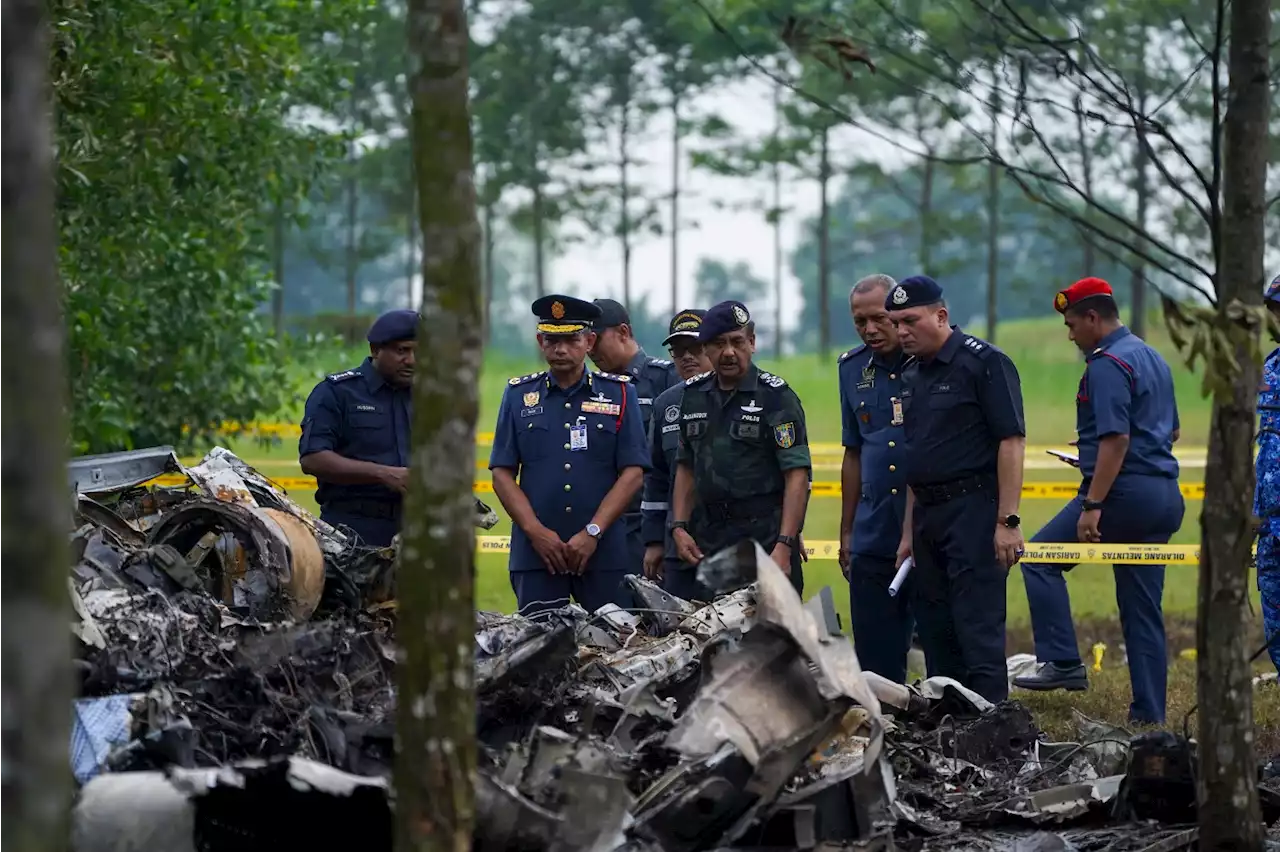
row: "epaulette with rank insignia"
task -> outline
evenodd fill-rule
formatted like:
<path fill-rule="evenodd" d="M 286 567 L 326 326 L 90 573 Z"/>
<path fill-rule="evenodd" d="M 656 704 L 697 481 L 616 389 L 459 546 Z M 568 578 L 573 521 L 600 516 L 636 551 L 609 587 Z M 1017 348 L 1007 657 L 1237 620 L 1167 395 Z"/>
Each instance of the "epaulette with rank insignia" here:
<path fill-rule="evenodd" d="M 714 371 L 707 371 L 693 376 L 684 381 L 686 386 L 691 386 L 713 375 Z"/>
<path fill-rule="evenodd" d="M 990 345 L 984 341 L 973 336 L 966 334 L 963 341 L 966 348 L 967 348 L 976 354 L 980 354 L 989 349 Z"/>
<path fill-rule="evenodd" d="M 327 375 L 325 380 L 335 383 L 339 383 L 361 375 L 357 370 L 348 370 L 341 372 Z"/>
<path fill-rule="evenodd" d="M 853 356 L 866 350 L 866 344 L 861 344 L 841 354 L 838 359 L 838 363 L 841 363 Z"/>
<path fill-rule="evenodd" d="M 649 365 L 664 368 L 669 367 L 674 363 L 670 360 L 662 359 L 650 357 L 648 360 Z"/>
<path fill-rule="evenodd" d="M 592 375 L 622 383 L 626 383 L 632 380 L 629 375 L 611 373 L 600 371 L 595 371 Z"/>
<path fill-rule="evenodd" d="M 771 373 L 761 370 L 759 374 L 759 378 L 762 383 L 776 389 L 786 386 L 786 381 L 781 377 Z"/>
<path fill-rule="evenodd" d="M 536 379 L 538 379 L 546 375 L 546 371 L 538 371 L 538 372 L 519 377 L 514 377 L 509 380 L 509 385 L 514 386 L 520 385 Z"/>

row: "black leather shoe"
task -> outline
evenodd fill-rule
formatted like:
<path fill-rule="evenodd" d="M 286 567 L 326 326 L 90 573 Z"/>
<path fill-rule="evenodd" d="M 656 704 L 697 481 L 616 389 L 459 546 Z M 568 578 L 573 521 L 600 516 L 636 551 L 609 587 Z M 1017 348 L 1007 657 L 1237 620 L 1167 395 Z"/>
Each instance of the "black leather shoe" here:
<path fill-rule="evenodd" d="M 1064 666 L 1057 663 L 1048 662 L 1041 664 L 1034 674 L 1015 677 L 1012 682 L 1015 687 L 1036 691 L 1051 691 L 1063 689 L 1073 691 L 1082 691 L 1088 689 L 1088 680 L 1086 670 L 1083 664 L 1068 665 Z"/>

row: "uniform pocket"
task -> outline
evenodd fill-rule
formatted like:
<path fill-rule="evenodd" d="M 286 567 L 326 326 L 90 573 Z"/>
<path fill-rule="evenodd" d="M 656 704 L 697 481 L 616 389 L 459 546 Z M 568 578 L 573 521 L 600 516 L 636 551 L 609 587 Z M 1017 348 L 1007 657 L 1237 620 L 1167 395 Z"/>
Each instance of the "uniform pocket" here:
<path fill-rule="evenodd" d="M 524 422 L 517 427 L 516 441 L 518 453 L 522 461 L 533 461 L 546 457 L 551 451 L 555 440 L 545 420 Z M 565 429 L 562 443 L 569 443 L 569 431 Z"/>
<path fill-rule="evenodd" d="M 730 437 L 736 440 L 754 443 L 759 441 L 761 434 L 761 427 L 759 423 L 750 423 L 739 421 L 735 421 L 730 424 L 729 431 Z"/>
<path fill-rule="evenodd" d="M 932 392 L 927 395 L 928 403 L 928 407 L 932 410 L 946 410 L 951 409 L 961 404 L 962 400 L 961 395 L 952 391 L 946 392 Z"/>

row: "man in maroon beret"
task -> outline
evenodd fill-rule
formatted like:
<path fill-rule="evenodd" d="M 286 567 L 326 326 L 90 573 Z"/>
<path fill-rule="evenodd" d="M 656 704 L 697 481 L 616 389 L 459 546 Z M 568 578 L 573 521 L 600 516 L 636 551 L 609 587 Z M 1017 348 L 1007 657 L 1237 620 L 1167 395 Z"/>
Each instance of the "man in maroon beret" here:
<path fill-rule="evenodd" d="M 1172 450 L 1180 428 L 1171 370 L 1160 354 L 1122 324 L 1110 285 L 1090 276 L 1057 293 L 1053 306 L 1063 315 L 1069 338 L 1087 357 L 1077 394 L 1078 465 L 1084 477 L 1078 494 L 1032 538 L 1033 542 L 1131 543 L 1166 544 L 1181 526 L 1185 508 L 1178 481 L 1179 467 Z M 1121 624 L 1128 656 L 1133 697 L 1128 716 L 1134 723 L 1163 724 L 1166 706 L 1167 658 L 1162 605 L 1165 565 L 1126 563 L 1113 565 Z M 1014 686 L 1030 690 L 1086 689 L 1087 677 L 1079 652 L 1063 572 L 1075 566 L 1026 562 L 1021 565 L 1029 602 L 1039 667 L 1035 674 L 1014 678 Z"/>

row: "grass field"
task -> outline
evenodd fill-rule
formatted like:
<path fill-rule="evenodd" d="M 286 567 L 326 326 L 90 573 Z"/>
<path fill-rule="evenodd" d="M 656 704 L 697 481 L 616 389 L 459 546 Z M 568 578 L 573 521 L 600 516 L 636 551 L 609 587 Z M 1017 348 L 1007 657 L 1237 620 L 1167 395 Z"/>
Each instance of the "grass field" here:
<path fill-rule="evenodd" d="M 1029 445 L 1063 447 L 1075 437 L 1075 393 L 1082 362 L 1057 318 L 1010 323 L 999 328 L 998 344 L 1012 357 L 1021 372 Z M 1120 646 L 1112 572 L 1108 566 L 1081 566 L 1068 575 L 1073 608 L 1085 650 L 1100 640 L 1108 645 L 1101 672 L 1094 675 L 1095 689 L 1067 700 L 1059 694 L 1035 697 L 1031 702 L 1049 732 L 1069 736 L 1070 705 L 1100 717 L 1123 719 L 1128 700 L 1128 685 Z M 761 357 L 760 365 L 786 378 L 804 402 L 811 441 L 838 443 L 840 427 L 834 352 L 826 363 L 811 355 L 776 361 Z M 1174 370 L 1182 425 L 1181 448 L 1203 448 L 1209 424 L 1209 405 L 1199 394 L 1199 376 L 1186 369 L 1161 330 L 1156 327 L 1147 338 L 1164 353 Z M 1193 648 L 1197 579 L 1194 567 L 1172 567 L 1166 575 L 1165 606 L 1172 651 Z M 542 368 L 531 346 L 528 359 L 494 357 L 487 360 L 482 376 L 482 415 L 477 431 L 490 432 L 507 379 Z M 515 607 L 502 554 L 480 555 L 477 566 L 477 607 L 510 612 Z M 282 441 L 271 445 L 242 438 L 227 444 L 269 476 L 298 476 L 295 441 Z M 1026 598 L 1019 571 L 1012 571 L 1007 589 L 1011 652 L 1031 650 Z M 848 623 L 847 586 L 834 561 L 812 561 L 805 566 L 807 595 L 829 585 L 835 590 L 844 625 Z M 804 527 L 809 540 L 835 539 L 838 531 L 839 499 L 814 497 Z M 314 364 L 292 368 L 302 398 L 323 374 L 355 366 L 360 353 L 335 351 Z M 1175 706 L 1185 711 L 1194 700 L 1193 665 L 1180 660 L 1171 676 L 1171 724 Z M 1057 500 L 1027 500 L 1023 505 L 1024 526 L 1029 536 L 1061 507 Z M 1274 728 L 1280 724 L 1280 688 L 1259 692 L 1259 720 Z M 1188 501 L 1185 522 L 1174 543 L 1198 543 L 1200 501 Z M 1078 481 L 1078 473 L 1062 464 L 1058 469 L 1028 469 L 1027 481 Z M 487 481 L 487 447 L 477 448 L 477 478 Z M 838 481 L 838 468 L 815 469 L 816 481 Z M 1186 465 L 1183 482 L 1200 482 L 1203 469 Z M 281 413 L 279 419 L 297 423 L 301 404 Z M 314 510 L 311 494 L 293 494 L 301 503 Z M 490 533 L 507 535 L 510 523 L 505 519 Z M 488 502 L 501 512 L 491 494 Z"/>

